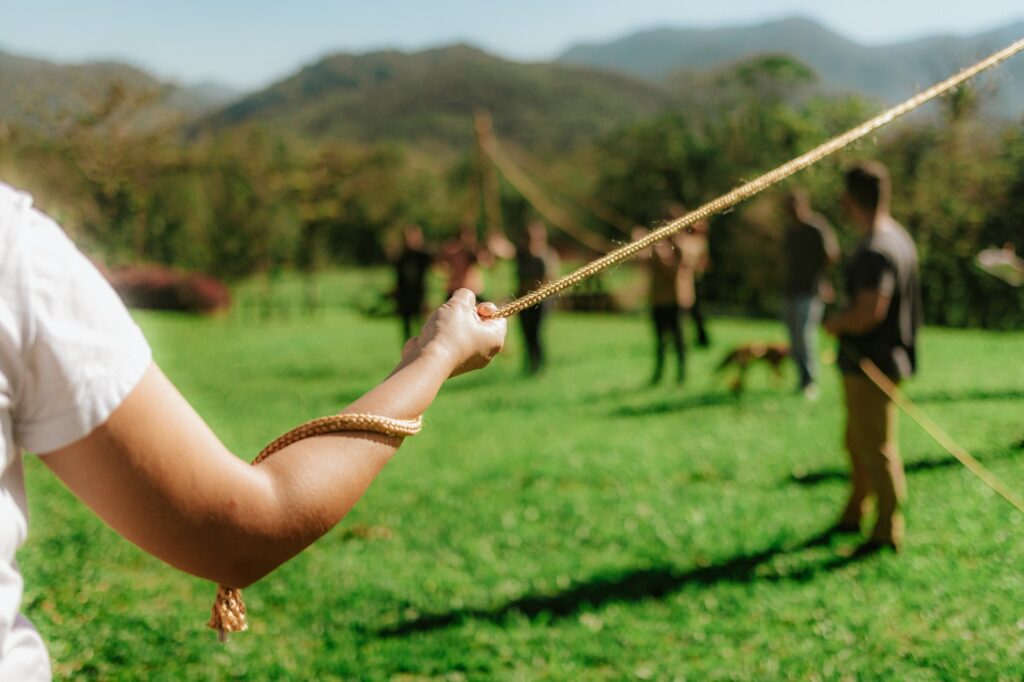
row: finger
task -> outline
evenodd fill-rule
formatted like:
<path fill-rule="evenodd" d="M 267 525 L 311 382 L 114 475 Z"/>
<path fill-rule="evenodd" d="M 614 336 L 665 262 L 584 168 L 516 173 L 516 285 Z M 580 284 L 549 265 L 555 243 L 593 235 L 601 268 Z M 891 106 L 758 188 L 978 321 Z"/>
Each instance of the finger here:
<path fill-rule="evenodd" d="M 496 305 L 490 302 L 479 303 L 476 309 L 478 314 L 481 319 L 492 319 L 496 313 L 498 309 Z"/>
<path fill-rule="evenodd" d="M 471 307 L 475 307 L 476 303 L 476 296 L 471 290 L 464 288 L 459 288 L 451 297 L 449 300 L 459 305 L 463 305 Z"/>

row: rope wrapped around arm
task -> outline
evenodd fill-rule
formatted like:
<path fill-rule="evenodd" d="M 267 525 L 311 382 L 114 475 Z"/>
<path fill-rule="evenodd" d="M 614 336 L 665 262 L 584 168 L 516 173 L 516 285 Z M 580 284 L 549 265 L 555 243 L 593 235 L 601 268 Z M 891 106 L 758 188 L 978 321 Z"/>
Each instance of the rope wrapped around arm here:
<path fill-rule="evenodd" d="M 365 414 L 340 414 L 318 418 L 305 423 L 280 436 L 264 448 L 251 463 L 255 466 L 275 453 L 296 442 L 312 437 L 341 432 L 369 432 L 399 438 L 417 434 L 422 429 L 422 418 L 404 420 Z M 240 589 L 219 584 L 208 627 L 218 631 L 220 640 L 225 641 L 228 633 L 248 630 L 247 613 Z"/>

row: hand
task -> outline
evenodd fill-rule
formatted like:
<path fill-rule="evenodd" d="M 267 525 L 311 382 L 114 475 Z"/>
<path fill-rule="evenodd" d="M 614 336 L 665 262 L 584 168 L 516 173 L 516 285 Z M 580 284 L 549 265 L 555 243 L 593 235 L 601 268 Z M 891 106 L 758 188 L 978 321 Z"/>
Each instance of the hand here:
<path fill-rule="evenodd" d="M 421 357 L 431 357 L 446 364 L 449 370 L 449 377 L 485 367 L 502 348 L 507 329 L 506 319 L 493 317 L 497 309 L 492 303 L 475 304 L 475 295 L 467 289 L 460 289 L 427 320 L 419 336 L 409 340 L 403 349 L 400 368 Z"/>
<path fill-rule="evenodd" d="M 830 282 L 826 281 L 822 281 L 819 286 L 819 297 L 824 303 L 829 304 L 835 303 L 836 297 L 836 293 L 834 288 Z"/>

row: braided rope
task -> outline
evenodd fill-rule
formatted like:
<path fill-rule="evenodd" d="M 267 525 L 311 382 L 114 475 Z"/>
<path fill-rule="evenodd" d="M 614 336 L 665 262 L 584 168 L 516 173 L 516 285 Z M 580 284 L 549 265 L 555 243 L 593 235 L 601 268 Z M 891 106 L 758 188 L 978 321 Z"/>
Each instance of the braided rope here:
<path fill-rule="evenodd" d="M 365 414 L 340 414 L 318 418 L 302 424 L 279 437 L 266 446 L 252 462 L 254 466 L 287 446 L 310 437 L 342 432 L 369 432 L 399 438 L 417 434 L 422 429 L 422 418 L 404 420 Z M 208 624 L 209 628 L 217 630 L 221 641 L 225 641 L 228 633 L 248 630 L 247 612 L 240 589 L 219 584 Z"/>
<path fill-rule="evenodd" d="M 858 364 L 868 379 L 942 447 L 952 455 L 974 475 L 1018 510 L 1024 514 L 1024 499 L 1009 488 L 997 477 L 960 445 L 903 394 L 901 390 L 869 358 L 861 358 Z"/>
<path fill-rule="evenodd" d="M 949 91 L 983 71 L 1004 61 L 1024 50 L 1024 38 L 1016 42 L 952 76 L 804 154 L 666 224 L 642 238 L 619 248 L 563 277 L 542 286 L 500 307 L 494 316 L 506 318 L 536 305 L 545 299 L 574 286 L 608 268 L 631 258 L 657 242 L 673 235 L 696 223 L 730 208 L 756 195 L 790 176 L 830 155 L 931 100 Z"/>

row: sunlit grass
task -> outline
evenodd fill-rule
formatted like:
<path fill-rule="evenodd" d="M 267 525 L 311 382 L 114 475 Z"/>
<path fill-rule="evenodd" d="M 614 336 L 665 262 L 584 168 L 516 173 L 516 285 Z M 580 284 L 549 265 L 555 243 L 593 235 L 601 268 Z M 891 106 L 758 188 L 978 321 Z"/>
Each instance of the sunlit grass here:
<path fill-rule="evenodd" d="M 855 538 L 802 549 L 801 545 L 833 520 L 845 492 L 838 385 L 833 368 L 824 368 L 822 400 L 809 404 L 756 368 L 739 400 L 711 370 L 729 346 L 753 339 L 782 339 L 782 329 L 772 322 L 714 320 L 712 351 L 691 350 L 688 384 L 648 388 L 651 338 L 647 317 L 557 314 L 551 319 L 549 370 L 535 381 L 523 378 L 515 325 L 509 349 L 487 371 L 451 381 L 427 416 L 424 432 L 407 443 L 347 520 L 312 548 L 246 592 L 253 628 L 222 647 L 205 627 L 214 586 L 175 572 L 118 538 L 67 493 L 36 460 L 27 464 L 33 528 L 19 559 L 27 581 L 25 608 L 48 642 L 59 676 L 90 679 L 604 679 L 741 678 L 1020 679 L 1024 672 L 1024 520 L 905 419 L 900 439 L 909 469 L 908 545 L 904 554 L 852 561 L 844 556 Z M 254 305 L 213 320 L 149 313 L 138 316 L 166 372 L 235 452 L 249 459 L 272 437 L 306 419 L 335 411 L 386 374 L 399 351 L 397 322 L 362 316 L 348 300 L 372 300 L 388 278 L 380 273 L 348 273 L 321 280 L 324 308 L 312 317 L 295 305 L 264 320 Z M 922 376 L 907 386 L 910 396 L 1011 486 L 1024 492 L 1024 334 L 928 330 L 924 336 Z"/>

